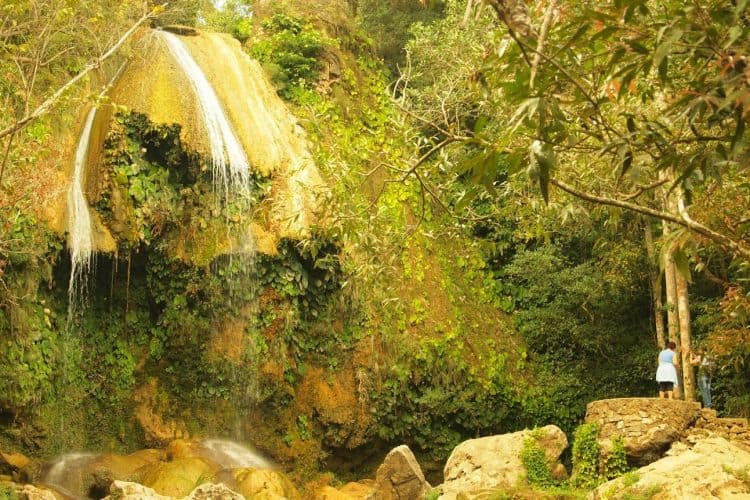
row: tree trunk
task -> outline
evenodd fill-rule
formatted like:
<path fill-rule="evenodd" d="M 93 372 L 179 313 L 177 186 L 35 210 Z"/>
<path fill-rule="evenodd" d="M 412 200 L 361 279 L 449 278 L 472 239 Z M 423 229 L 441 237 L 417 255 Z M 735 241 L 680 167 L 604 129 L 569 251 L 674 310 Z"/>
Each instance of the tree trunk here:
<path fill-rule="evenodd" d="M 666 345 L 665 329 L 663 312 L 664 308 L 662 295 L 663 289 L 660 272 L 653 239 L 653 233 L 649 221 L 645 221 L 644 227 L 645 239 L 645 244 L 648 258 L 649 274 L 651 288 L 653 312 L 657 346 L 663 349 Z"/>
<path fill-rule="evenodd" d="M 695 380 L 693 370 L 690 364 L 691 339 L 690 316 L 688 294 L 688 286 L 686 277 L 678 270 L 675 275 L 678 314 L 680 326 L 681 361 L 684 396 L 686 401 L 695 401 Z"/>
<path fill-rule="evenodd" d="M 668 329 L 668 340 L 674 342 L 679 347 L 681 344 L 679 314 L 677 304 L 676 268 L 673 257 L 674 248 L 674 244 L 670 244 L 664 253 L 664 261 L 663 261 L 665 285 Z M 663 225 L 663 234 L 667 240 L 671 231 L 669 224 L 665 222 Z M 682 392 L 682 385 L 680 384 L 675 389 L 675 397 L 679 398 Z"/>

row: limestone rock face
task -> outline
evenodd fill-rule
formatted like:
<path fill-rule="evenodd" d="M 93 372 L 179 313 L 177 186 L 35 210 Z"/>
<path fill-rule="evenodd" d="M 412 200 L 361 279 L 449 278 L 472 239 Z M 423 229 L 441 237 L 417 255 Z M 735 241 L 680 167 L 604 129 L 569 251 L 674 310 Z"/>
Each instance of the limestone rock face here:
<path fill-rule="evenodd" d="M 464 494 L 473 491 L 503 488 L 510 489 L 518 485 L 525 475 L 525 469 L 520 458 L 524 441 L 533 434 L 538 444 L 545 452 L 554 469 L 554 464 L 568 445 L 567 436 L 555 425 L 549 425 L 533 431 L 525 430 L 513 433 L 468 440 L 458 445 L 451 454 L 444 469 L 444 483 L 441 487 L 443 493 L 440 498 L 450 500 L 458 498 L 459 493 Z"/>
<path fill-rule="evenodd" d="M 750 498 L 750 485 L 747 481 L 747 472 L 750 468 L 750 451 L 720 437 L 711 437 L 697 441 L 691 448 L 681 443 L 676 443 L 665 457 L 632 473 L 621 477 L 600 486 L 587 497 L 592 500 L 633 498 L 637 496 L 657 500 L 674 500 L 690 498 L 702 498 L 743 499 Z"/>
<path fill-rule="evenodd" d="M 383 463 L 377 470 L 374 490 L 367 498 L 371 500 L 404 500 L 421 499 L 427 491 L 431 488 L 425 479 L 421 468 L 409 447 L 404 444 L 391 450 L 385 458 Z"/>

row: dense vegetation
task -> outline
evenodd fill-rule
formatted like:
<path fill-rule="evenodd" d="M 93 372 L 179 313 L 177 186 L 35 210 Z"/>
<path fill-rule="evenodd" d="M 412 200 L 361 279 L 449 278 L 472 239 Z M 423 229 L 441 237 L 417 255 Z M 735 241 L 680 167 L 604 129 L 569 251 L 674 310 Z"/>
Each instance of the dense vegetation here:
<path fill-rule="evenodd" d="M 203 24 L 231 34 L 266 68 L 278 91 L 302 122 L 330 189 L 325 223 L 300 240 L 282 239 L 277 254 L 248 258 L 226 252 L 226 235 L 262 212 L 271 179 L 255 174 L 247 196 L 225 205 L 218 204 L 202 156 L 181 143 L 179 125 L 155 125 L 146 116 L 121 110 L 112 116 L 91 203 L 116 240 L 117 252 L 100 256 L 90 287 L 90 305 L 78 316 L 68 318 L 66 289 L 69 267 L 60 225 L 49 206 L 65 169 L 54 161 L 76 138 L 64 134 L 79 119 L 76 108 L 98 92 L 108 68 L 57 98 L 55 108 L 15 130 L 34 109 L 94 60 L 142 15 L 139 2 L 122 2 L 109 13 L 101 2 L 28 2 L 0 6 L 0 106 L 11 111 L 0 118 L 0 445 L 42 455 L 76 447 L 131 449 L 148 443 L 131 415 L 144 401 L 189 432 L 232 433 L 236 427 L 256 425 L 257 444 L 310 473 L 326 460 L 404 442 L 437 465 L 462 438 L 554 422 L 572 434 L 589 401 L 603 397 L 653 395 L 653 362 L 660 338 L 655 318 L 677 307 L 654 301 L 660 274 L 671 261 L 689 281 L 693 341 L 712 348 L 721 368 L 714 381 L 720 413 L 750 415 L 748 249 L 747 133 L 745 127 L 747 16 L 745 3 L 708 2 L 702 6 L 623 0 L 593 6 L 583 2 L 543 2 L 511 23 L 498 12 L 500 2 L 373 2 L 226 2 L 221 11 L 191 0 L 152 11 L 151 24 Z M 576 433 L 579 487 L 625 471 L 618 455 L 608 465 L 592 461 L 595 428 Z M 331 406 L 302 392 L 323 383 L 355 409 L 346 419 L 326 414 Z M 526 456 L 540 485 L 552 484 L 531 443 Z M 87 434 L 86 421 L 102 420 L 96 435 Z M 660 234 L 651 249 L 645 234 Z"/>

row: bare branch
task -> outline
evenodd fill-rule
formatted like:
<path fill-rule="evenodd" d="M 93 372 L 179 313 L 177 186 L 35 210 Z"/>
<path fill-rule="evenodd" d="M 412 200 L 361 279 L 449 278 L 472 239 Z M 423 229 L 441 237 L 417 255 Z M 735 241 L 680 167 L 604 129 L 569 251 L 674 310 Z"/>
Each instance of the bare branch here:
<path fill-rule="evenodd" d="M 91 71 L 101 66 L 102 63 L 113 55 L 145 21 L 154 16 L 153 10 L 145 14 L 132 25 L 109 50 L 87 65 L 80 72 L 61 87 L 32 112 L 19 120 L 14 124 L 0 131 L 0 139 L 21 130 L 30 123 L 49 111 L 64 94 Z"/>

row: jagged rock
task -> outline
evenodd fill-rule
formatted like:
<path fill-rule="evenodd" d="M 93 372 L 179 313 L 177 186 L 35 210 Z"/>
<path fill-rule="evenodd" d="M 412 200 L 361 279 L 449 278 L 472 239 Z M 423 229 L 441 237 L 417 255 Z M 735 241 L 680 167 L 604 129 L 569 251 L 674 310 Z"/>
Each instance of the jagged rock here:
<path fill-rule="evenodd" d="M 377 469 L 374 490 L 367 498 L 371 500 L 402 500 L 421 499 L 431 488 L 425 479 L 422 471 L 410 448 L 404 444 L 391 450 L 385 458 L 383 464 Z"/>
<path fill-rule="evenodd" d="M 103 500 L 171 500 L 172 497 L 163 496 L 158 494 L 152 489 L 136 483 L 114 480 L 110 487 L 110 494 Z"/>
<path fill-rule="evenodd" d="M 232 490 L 225 485 L 208 483 L 201 485 L 183 500 L 245 500 L 244 496 Z"/>
<path fill-rule="evenodd" d="M 554 471 L 561 455 L 568 445 L 567 436 L 555 425 L 549 425 L 533 431 L 525 430 L 513 433 L 468 440 L 458 445 L 451 454 L 444 469 L 444 482 L 441 486 L 442 494 L 441 499 L 452 500 L 458 498 L 459 493 L 467 494 L 473 491 L 499 489 L 511 489 L 517 486 L 524 477 L 526 472 L 521 460 L 521 454 L 525 440 L 533 435 L 539 447 L 543 449 Z"/>
<path fill-rule="evenodd" d="M 745 499 L 750 497 L 750 482 L 747 475 L 750 470 L 750 452 L 720 437 L 712 437 L 698 440 L 692 448 L 684 443 L 676 443 L 664 458 L 600 486 L 589 495 L 589 500 L 608 499 L 615 500 L 627 498 L 658 498 L 662 500 L 697 498 Z"/>

